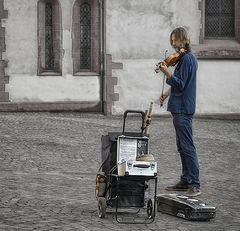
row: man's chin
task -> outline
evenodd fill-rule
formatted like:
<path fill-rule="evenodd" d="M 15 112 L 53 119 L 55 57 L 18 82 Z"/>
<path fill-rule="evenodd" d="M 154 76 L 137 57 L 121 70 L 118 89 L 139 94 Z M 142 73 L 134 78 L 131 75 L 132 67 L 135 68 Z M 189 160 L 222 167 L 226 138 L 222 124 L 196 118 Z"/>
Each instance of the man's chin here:
<path fill-rule="evenodd" d="M 176 52 L 180 51 L 181 48 L 179 47 L 172 47 L 174 48 Z"/>

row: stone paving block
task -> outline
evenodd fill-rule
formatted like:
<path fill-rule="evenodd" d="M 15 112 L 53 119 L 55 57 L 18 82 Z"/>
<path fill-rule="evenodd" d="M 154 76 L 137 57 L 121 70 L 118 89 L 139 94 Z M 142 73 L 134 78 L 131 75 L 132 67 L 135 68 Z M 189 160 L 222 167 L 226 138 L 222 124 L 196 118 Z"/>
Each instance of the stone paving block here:
<path fill-rule="evenodd" d="M 199 158 L 202 195 L 199 198 L 217 207 L 216 219 L 205 222 L 192 222 L 165 214 L 157 213 L 155 221 L 148 225 L 131 225 L 119 224 L 115 221 L 114 210 L 108 209 L 105 220 L 97 217 L 97 202 L 95 196 L 95 177 L 101 162 L 101 136 L 113 131 L 122 131 L 122 117 L 104 116 L 100 114 L 68 113 L 7 113 L 1 112 L 0 118 L 0 230 L 78 230 L 82 231 L 89 230 L 167 230 L 189 231 L 196 230 L 232 230 L 239 230 L 240 224 L 239 210 L 240 180 L 238 174 L 240 167 L 240 121 L 198 119 L 194 119 L 193 124 L 194 139 Z M 158 163 L 158 193 L 168 193 L 163 190 L 165 186 L 178 180 L 181 171 L 179 155 L 176 150 L 174 129 L 170 118 L 153 117 L 150 129 L 150 151 Z M 140 125 L 138 117 L 129 117 L 126 129 L 132 131 L 139 130 Z"/>

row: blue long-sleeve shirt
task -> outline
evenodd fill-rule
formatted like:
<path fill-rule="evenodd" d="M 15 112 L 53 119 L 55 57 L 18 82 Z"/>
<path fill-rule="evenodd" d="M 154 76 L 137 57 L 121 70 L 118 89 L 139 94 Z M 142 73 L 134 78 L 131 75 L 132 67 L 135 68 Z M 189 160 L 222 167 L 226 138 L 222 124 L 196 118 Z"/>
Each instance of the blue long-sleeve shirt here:
<path fill-rule="evenodd" d="M 198 66 L 196 58 L 190 50 L 181 58 L 176 67 L 173 75 L 165 82 L 171 86 L 171 91 L 167 110 L 173 113 L 194 114 L 196 105 L 196 74 Z"/>

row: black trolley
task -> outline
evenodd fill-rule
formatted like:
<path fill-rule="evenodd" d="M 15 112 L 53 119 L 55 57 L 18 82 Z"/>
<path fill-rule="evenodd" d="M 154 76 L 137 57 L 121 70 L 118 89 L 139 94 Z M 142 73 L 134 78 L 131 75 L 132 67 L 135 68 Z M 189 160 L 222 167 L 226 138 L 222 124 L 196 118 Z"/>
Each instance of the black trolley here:
<path fill-rule="evenodd" d="M 121 163 L 120 154 L 124 153 L 128 156 L 128 152 L 132 154 L 136 151 L 136 156 L 151 156 L 148 151 L 149 147 L 148 143 L 149 139 L 149 135 L 143 133 L 145 127 L 146 115 L 143 111 L 133 110 L 128 110 L 124 112 L 123 125 L 123 132 L 109 132 L 108 135 L 103 135 L 101 138 L 101 152 L 102 164 L 96 178 L 96 196 L 98 203 L 98 215 L 100 218 L 104 218 L 108 207 L 115 215 L 116 221 L 120 223 L 139 224 L 148 224 L 154 221 L 156 212 L 157 174 L 157 170 L 156 162 L 130 161 Z M 136 113 L 141 114 L 142 122 L 141 132 L 125 132 L 125 122 L 128 113 Z M 154 188 L 153 192 L 151 192 L 150 188 Z M 154 173 L 153 175 L 153 170 L 155 167 Z"/>

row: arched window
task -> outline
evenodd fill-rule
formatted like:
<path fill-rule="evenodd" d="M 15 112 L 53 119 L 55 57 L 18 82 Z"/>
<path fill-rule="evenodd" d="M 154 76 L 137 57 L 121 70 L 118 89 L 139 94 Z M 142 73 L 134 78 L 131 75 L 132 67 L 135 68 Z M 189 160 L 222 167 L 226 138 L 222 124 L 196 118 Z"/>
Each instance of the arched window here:
<path fill-rule="evenodd" d="M 99 6 L 99 2 L 95 0 L 76 0 L 73 7 L 72 34 L 72 46 L 73 68 L 73 75 L 87 75 L 91 74 L 95 75 L 99 73 L 99 67 L 100 31 Z"/>
<path fill-rule="evenodd" d="M 61 75 L 62 71 L 62 39 L 61 18 L 61 12 L 60 5 L 58 0 L 39 0 L 38 3 L 38 75 Z"/>
<path fill-rule="evenodd" d="M 87 3 L 83 3 L 80 7 L 80 69 L 92 70 L 91 69 L 91 6 Z"/>
<path fill-rule="evenodd" d="M 51 70 L 55 69 L 54 68 L 54 62 L 53 45 L 53 20 L 52 22 L 53 13 L 52 4 L 50 3 L 46 3 L 45 8 L 45 65 L 46 69 Z"/>

